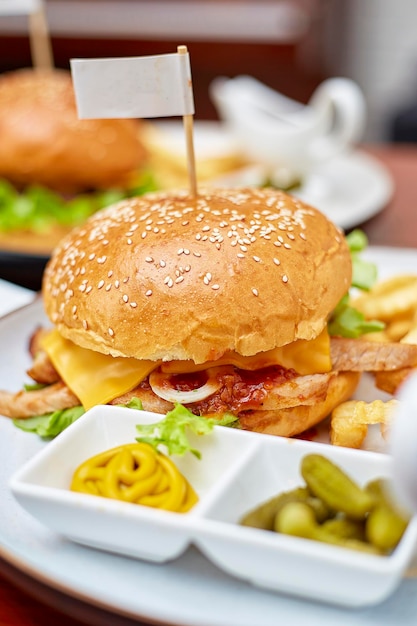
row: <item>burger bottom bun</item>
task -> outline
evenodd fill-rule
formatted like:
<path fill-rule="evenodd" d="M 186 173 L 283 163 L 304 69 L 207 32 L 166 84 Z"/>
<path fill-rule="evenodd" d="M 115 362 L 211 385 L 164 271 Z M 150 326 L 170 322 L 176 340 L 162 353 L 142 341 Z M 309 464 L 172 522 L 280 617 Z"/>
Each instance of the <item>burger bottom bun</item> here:
<path fill-rule="evenodd" d="M 299 434 L 314 426 L 327 417 L 336 406 L 349 399 L 356 389 L 360 379 L 360 372 L 340 372 L 330 380 L 326 399 L 313 405 L 298 406 L 280 410 L 266 411 L 254 411 L 240 414 L 239 418 L 240 426 L 245 430 L 278 436 L 291 437 Z"/>

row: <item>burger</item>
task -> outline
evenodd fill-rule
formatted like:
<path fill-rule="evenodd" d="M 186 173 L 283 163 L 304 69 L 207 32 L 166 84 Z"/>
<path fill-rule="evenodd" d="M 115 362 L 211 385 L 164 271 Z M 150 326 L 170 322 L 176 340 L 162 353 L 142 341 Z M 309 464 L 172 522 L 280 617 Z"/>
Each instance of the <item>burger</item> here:
<path fill-rule="evenodd" d="M 328 322 L 332 311 L 350 288 L 352 276 L 351 256 L 343 232 L 317 210 L 283 192 L 267 188 L 203 190 L 195 197 L 186 192 L 154 193 L 122 201 L 95 214 L 61 241 L 47 263 L 42 286 L 43 303 L 52 327 L 38 332 L 32 348 L 34 359 L 30 374 L 33 379 L 47 385 L 40 389 L 12 394 L 0 393 L 0 413 L 25 418 L 80 405 L 86 409 L 98 404 L 127 404 L 134 397 L 144 409 L 164 414 L 179 403 L 198 415 L 218 418 L 233 413 L 242 429 L 285 436 L 295 436 L 321 421 L 335 406 L 353 394 L 361 373 L 333 367 Z"/>
<path fill-rule="evenodd" d="M 64 234 L 90 214 L 116 199 L 136 193 L 142 182 L 142 171 L 146 163 L 146 152 L 141 137 L 142 121 L 118 119 L 104 120 L 78 120 L 70 71 L 65 70 L 28 68 L 0 74 L 0 244 L 3 249 L 48 253 Z M 118 190 L 118 194 L 108 193 L 109 190 Z"/>

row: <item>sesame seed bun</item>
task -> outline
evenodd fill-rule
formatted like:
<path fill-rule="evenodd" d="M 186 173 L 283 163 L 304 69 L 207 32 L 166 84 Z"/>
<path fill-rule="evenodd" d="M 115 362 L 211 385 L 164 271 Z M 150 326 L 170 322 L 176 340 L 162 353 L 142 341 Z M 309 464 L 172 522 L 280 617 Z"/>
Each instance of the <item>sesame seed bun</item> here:
<path fill-rule="evenodd" d="M 43 295 L 46 312 L 61 334 L 81 346 L 107 354 L 163 361 L 190 359 L 197 363 L 216 360 L 230 349 L 246 357 L 301 339 L 314 339 L 325 326 L 330 313 L 351 284 L 351 262 L 348 247 L 341 231 L 317 210 L 282 192 L 271 189 L 223 189 L 201 192 L 195 199 L 186 192 L 150 194 L 121 202 L 94 215 L 59 243 L 48 264 L 43 278 Z"/>
<path fill-rule="evenodd" d="M 78 120 L 71 77 L 69 72 L 62 70 L 42 70 L 24 69 L 2 74 L 0 78 L 0 177 L 4 177 L 17 186 L 26 186 L 33 183 L 41 184 L 58 191 L 74 193 L 87 189 L 94 189 L 125 184 L 132 172 L 142 165 L 145 156 L 140 137 L 140 124 L 135 120 Z"/>

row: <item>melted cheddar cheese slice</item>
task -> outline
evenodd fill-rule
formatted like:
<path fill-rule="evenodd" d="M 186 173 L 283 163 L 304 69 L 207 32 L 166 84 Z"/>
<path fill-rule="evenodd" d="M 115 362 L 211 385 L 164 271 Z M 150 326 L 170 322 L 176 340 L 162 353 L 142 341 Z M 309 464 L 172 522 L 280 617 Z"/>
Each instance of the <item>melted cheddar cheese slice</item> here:
<path fill-rule="evenodd" d="M 146 378 L 160 363 L 155 361 L 139 360 L 134 358 L 114 357 L 80 347 L 60 335 L 57 330 L 53 330 L 43 338 L 42 345 L 58 373 L 74 394 L 80 399 L 81 403 L 86 410 L 98 404 L 105 404 L 117 397 L 131 390 Z"/>
<path fill-rule="evenodd" d="M 302 375 L 331 371 L 330 344 L 326 328 L 315 340 L 299 340 L 291 344 L 252 356 L 245 357 L 233 352 L 226 353 L 220 360 L 197 365 L 191 361 L 174 361 L 162 363 L 158 361 L 142 360 L 126 357 L 114 357 L 83 348 L 64 338 L 54 329 L 42 339 L 42 346 L 62 379 L 79 399 L 86 410 L 98 404 L 105 404 L 117 397 L 133 389 L 160 365 L 162 370 L 167 373 L 188 373 L 222 365 L 233 365 L 241 369 L 254 370 L 278 364 L 288 369 L 292 368 Z"/>

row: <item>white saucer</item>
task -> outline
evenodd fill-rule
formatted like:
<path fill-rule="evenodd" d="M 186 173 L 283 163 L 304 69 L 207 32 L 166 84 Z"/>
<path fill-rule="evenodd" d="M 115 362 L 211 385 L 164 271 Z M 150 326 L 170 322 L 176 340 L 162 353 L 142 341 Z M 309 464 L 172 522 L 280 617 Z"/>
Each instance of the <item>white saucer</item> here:
<path fill-rule="evenodd" d="M 360 151 L 354 151 L 339 156 L 321 166 L 318 166 L 300 189 L 294 190 L 293 194 L 324 212 L 330 219 L 344 229 L 349 229 L 362 223 L 382 210 L 391 198 L 394 188 L 394 184 L 390 175 L 382 164 L 374 158 Z"/>

